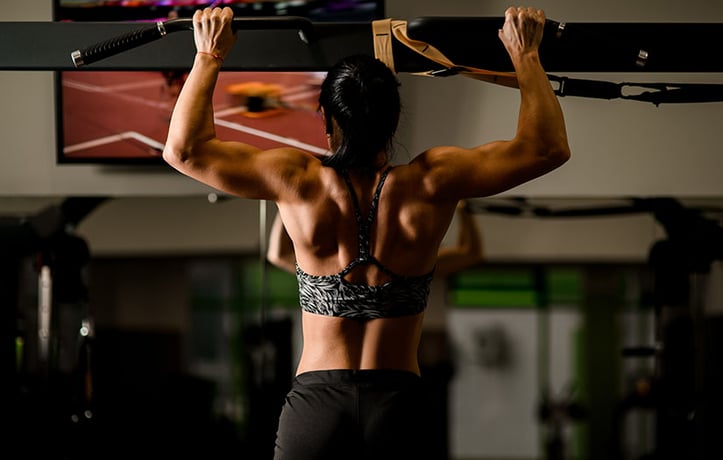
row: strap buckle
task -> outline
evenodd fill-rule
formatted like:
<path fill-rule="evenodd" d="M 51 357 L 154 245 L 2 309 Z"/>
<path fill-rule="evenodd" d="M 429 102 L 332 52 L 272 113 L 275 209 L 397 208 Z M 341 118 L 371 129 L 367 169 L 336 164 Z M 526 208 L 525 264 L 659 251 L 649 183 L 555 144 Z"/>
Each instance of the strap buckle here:
<path fill-rule="evenodd" d="M 446 68 L 435 70 L 428 72 L 428 75 L 436 77 L 445 77 L 457 75 L 465 69 L 460 66 L 454 66 Z"/>

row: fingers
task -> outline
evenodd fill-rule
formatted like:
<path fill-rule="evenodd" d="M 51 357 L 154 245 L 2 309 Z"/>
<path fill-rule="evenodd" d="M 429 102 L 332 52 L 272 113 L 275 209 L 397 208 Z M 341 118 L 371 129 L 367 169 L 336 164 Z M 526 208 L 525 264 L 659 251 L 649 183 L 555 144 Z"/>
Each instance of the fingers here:
<path fill-rule="evenodd" d="M 545 22 L 545 14 L 543 10 L 538 9 L 531 7 L 510 7 L 505 10 L 505 22 L 502 28 L 498 33 L 499 38 L 503 41 L 508 51 L 515 52 L 521 52 L 527 50 L 535 50 L 541 41 Z"/>
<path fill-rule="evenodd" d="M 519 24 L 529 19 L 533 20 L 539 23 L 540 22 L 544 23 L 546 19 L 544 11 L 533 7 L 508 7 L 505 12 L 505 17 L 506 21 L 513 21 Z"/>
<path fill-rule="evenodd" d="M 192 19 L 194 23 L 194 25 L 199 24 L 203 16 L 203 11 L 199 9 L 194 12 Z"/>
<path fill-rule="evenodd" d="M 216 7 L 212 8 L 208 7 L 207 8 L 195 10 L 193 18 L 194 20 L 211 19 L 218 19 L 227 20 L 233 18 L 233 10 L 229 7 L 222 7 L 224 8 Z"/>
<path fill-rule="evenodd" d="M 211 52 L 224 58 L 232 46 L 236 38 L 236 34 L 231 26 L 234 14 L 232 9 L 229 7 L 222 8 L 218 7 L 213 8 L 209 7 L 196 10 L 193 15 L 194 35 L 197 50 Z"/>

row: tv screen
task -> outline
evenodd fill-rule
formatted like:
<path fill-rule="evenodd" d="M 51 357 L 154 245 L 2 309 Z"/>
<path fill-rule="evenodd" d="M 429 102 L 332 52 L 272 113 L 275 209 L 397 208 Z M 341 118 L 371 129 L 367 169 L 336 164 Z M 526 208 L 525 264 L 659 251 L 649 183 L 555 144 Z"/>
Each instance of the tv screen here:
<path fill-rule="evenodd" d="M 183 70 L 121 71 L 56 71 L 56 88 L 58 163 L 159 164 L 172 110 L 186 76 Z M 284 146 L 293 146 L 315 153 L 327 151 L 327 141 L 317 108 L 320 85 L 325 72 L 253 72 L 221 71 L 213 98 L 218 137 L 249 143 L 263 149 Z M 196 9 L 209 6 L 231 6 L 237 16 L 303 16 L 315 21 L 370 21 L 384 17 L 383 0 L 369 1 L 340 0 L 314 1 L 254 1 L 224 0 L 212 2 L 192 1 L 120 1 L 54 0 L 54 17 L 55 21 L 155 21 L 176 17 L 191 17 Z"/>

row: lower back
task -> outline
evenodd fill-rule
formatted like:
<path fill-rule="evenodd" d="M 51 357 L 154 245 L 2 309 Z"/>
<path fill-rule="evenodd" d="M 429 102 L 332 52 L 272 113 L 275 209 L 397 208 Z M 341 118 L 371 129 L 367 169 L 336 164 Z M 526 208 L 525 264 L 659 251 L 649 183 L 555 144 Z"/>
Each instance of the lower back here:
<path fill-rule="evenodd" d="M 319 315 L 303 312 L 302 320 L 303 326 L 303 348 L 296 374 L 317 370 L 340 369 L 389 369 L 404 370 L 419 373 L 417 353 L 423 318 L 423 314 L 393 318 L 378 319 L 363 321 Z"/>

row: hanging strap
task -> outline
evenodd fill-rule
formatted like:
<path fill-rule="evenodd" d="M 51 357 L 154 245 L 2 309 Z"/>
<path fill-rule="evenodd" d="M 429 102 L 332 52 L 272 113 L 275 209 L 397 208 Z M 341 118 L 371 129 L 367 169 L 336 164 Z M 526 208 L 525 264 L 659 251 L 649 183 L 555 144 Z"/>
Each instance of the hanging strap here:
<path fill-rule="evenodd" d="M 617 83 L 596 80 L 574 79 L 548 74 L 548 78 L 559 86 L 552 89 L 558 97 L 573 96 L 606 99 L 626 99 L 652 103 L 656 105 L 663 103 L 723 102 L 723 84 L 705 84 L 655 83 L 651 84 Z M 396 73 L 392 48 L 394 39 L 415 52 L 444 68 L 440 70 L 431 70 L 412 74 L 433 77 L 439 77 L 455 75 L 461 75 L 483 81 L 513 88 L 519 88 L 515 72 L 500 72 L 455 64 L 438 49 L 426 42 L 409 38 L 407 32 L 407 20 L 382 19 L 373 22 L 375 56 Z M 633 88 L 638 86 L 639 94 L 624 94 L 624 88 Z M 641 50 L 646 59 L 648 53 Z"/>
<path fill-rule="evenodd" d="M 426 42 L 409 38 L 407 31 L 407 20 L 382 19 L 373 21 L 374 43 L 375 56 L 383 62 L 391 69 L 395 71 L 392 49 L 392 37 L 410 49 L 430 60 L 442 66 L 444 70 L 434 70 L 413 73 L 417 75 L 434 77 L 438 76 L 461 75 L 487 82 L 509 87 L 518 88 L 517 76 L 512 72 L 500 72 L 455 64 L 437 48 Z"/>
<path fill-rule="evenodd" d="M 392 48 L 392 19 L 381 19 L 372 22 L 374 41 L 374 49 L 375 57 L 383 62 L 396 74 Z"/>

